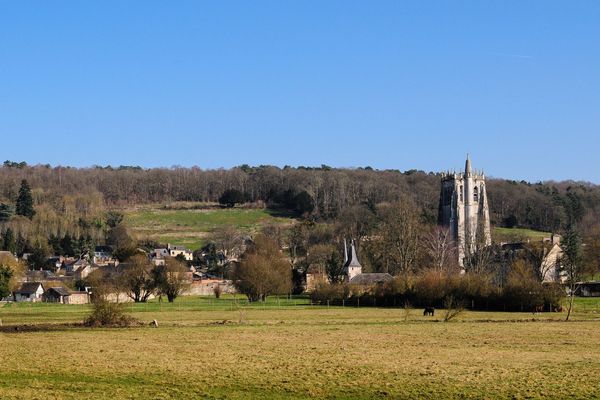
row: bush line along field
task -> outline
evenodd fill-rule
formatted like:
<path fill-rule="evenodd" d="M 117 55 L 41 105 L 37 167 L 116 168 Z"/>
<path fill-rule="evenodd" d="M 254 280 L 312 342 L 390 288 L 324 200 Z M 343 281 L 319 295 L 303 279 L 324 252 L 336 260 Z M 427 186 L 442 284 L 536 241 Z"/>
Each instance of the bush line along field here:
<path fill-rule="evenodd" d="M 186 246 L 194 251 L 204 245 L 206 237 L 216 228 L 220 226 L 231 226 L 242 232 L 253 233 L 258 232 L 263 225 L 287 225 L 294 223 L 292 219 L 275 216 L 265 209 L 223 209 L 216 207 L 205 209 L 161 209 L 157 207 L 145 207 L 133 210 L 125 210 L 125 222 L 134 234 L 140 239 L 150 239 L 164 243 L 171 243 Z"/>
<path fill-rule="evenodd" d="M 0 399 L 43 398 L 77 399 L 84 398 L 112 399 L 225 398 L 239 399 L 254 398 L 284 399 L 289 398 L 439 398 L 594 398 L 600 395 L 596 382 L 600 367 L 597 351 L 600 334 L 598 302 L 578 301 L 573 323 L 559 322 L 563 314 L 465 312 L 448 323 L 440 322 L 444 311 L 438 310 L 434 318 L 423 317 L 421 310 L 371 308 L 311 306 L 307 298 L 278 299 L 272 296 L 265 304 L 246 304 L 240 296 L 218 299 L 197 297 L 180 298 L 173 304 L 127 304 L 126 308 L 137 318 L 146 322 L 157 318 L 159 328 L 98 329 L 76 328 L 36 332 L 0 333 Z M 41 304 L 11 304 L 0 308 L 0 317 L 6 325 L 81 321 L 89 306 Z"/>

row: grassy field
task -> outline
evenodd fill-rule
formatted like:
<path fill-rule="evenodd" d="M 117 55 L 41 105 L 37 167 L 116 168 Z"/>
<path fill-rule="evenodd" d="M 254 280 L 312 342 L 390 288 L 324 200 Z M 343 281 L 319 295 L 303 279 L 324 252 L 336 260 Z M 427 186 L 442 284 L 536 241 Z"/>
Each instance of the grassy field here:
<path fill-rule="evenodd" d="M 149 238 L 164 243 L 169 243 L 186 246 L 193 250 L 200 248 L 205 242 L 206 237 L 216 228 L 220 226 L 232 226 L 244 232 L 252 233 L 269 224 L 284 225 L 293 223 L 293 219 L 274 216 L 266 209 L 222 209 L 218 208 L 206 209 L 183 209 L 171 210 L 156 208 L 144 208 L 125 211 L 125 221 L 135 235 L 141 239 Z"/>
<path fill-rule="evenodd" d="M 521 228 L 512 228 L 494 227 L 493 231 L 493 235 L 496 241 L 504 241 L 519 240 L 523 239 L 528 238 L 532 240 L 540 241 L 544 238 L 551 236 L 551 233 Z"/>
<path fill-rule="evenodd" d="M 88 398 L 111 399 L 231 398 L 236 399 L 259 398 L 438 398 L 595 398 L 600 396 L 597 379 L 600 369 L 597 346 L 600 341 L 600 313 L 597 300 L 578 301 L 573 323 L 559 322 L 565 315 L 551 314 L 466 312 L 450 322 L 441 322 L 441 311 L 433 318 L 424 318 L 420 310 L 391 309 L 311 306 L 307 299 L 278 300 L 271 297 L 267 304 L 247 304 L 240 298 L 227 297 L 218 301 L 210 298 L 188 297 L 171 304 L 156 303 L 128 305 L 128 310 L 142 321 L 159 320 L 160 328 L 96 329 L 73 328 L 55 331 L 0 333 L 0 399 L 75 399 Z M 17 304 L 0 307 L 0 317 L 6 325 L 81 321 L 88 306 L 32 305 Z"/>

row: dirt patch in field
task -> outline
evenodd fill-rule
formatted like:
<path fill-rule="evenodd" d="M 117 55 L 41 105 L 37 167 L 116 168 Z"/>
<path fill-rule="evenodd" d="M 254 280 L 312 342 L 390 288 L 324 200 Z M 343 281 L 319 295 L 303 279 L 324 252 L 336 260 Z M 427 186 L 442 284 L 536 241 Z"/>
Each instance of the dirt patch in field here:
<path fill-rule="evenodd" d="M 104 328 L 114 329 L 123 328 L 134 328 L 148 326 L 148 324 L 141 322 L 137 322 L 129 326 L 122 326 L 116 325 L 92 327 L 86 325 L 82 323 L 72 323 L 50 324 L 32 324 L 8 325 L 0 326 L 0 333 L 19 333 L 42 332 L 62 331 L 85 328 L 85 329 Z"/>
<path fill-rule="evenodd" d="M 66 323 L 62 324 L 34 324 L 14 325 L 10 325 L 0 326 L 0 333 L 16 333 L 37 332 L 60 331 L 69 329 L 80 328 L 84 327 L 83 323 Z"/>

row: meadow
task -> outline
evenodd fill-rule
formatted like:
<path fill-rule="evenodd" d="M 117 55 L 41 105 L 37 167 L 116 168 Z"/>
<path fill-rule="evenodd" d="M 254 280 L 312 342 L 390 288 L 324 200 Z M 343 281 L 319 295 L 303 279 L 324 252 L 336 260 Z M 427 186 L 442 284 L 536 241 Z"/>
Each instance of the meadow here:
<path fill-rule="evenodd" d="M 465 312 L 449 322 L 442 322 L 443 311 L 439 309 L 434 318 L 423 317 L 422 310 L 313 306 L 307 298 L 269 298 L 267 303 L 247 304 L 243 298 L 229 296 L 221 299 L 194 297 L 179 298 L 175 303 L 126 304 L 127 311 L 144 322 L 157 319 L 159 327 L 97 329 L 65 327 L 31 332 L 9 332 L 12 325 L 21 324 L 52 324 L 82 321 L 90 306 L 39 304 L 7 304 L 0 309 L 5 331 L 0 334 L 0 399 L 79 399 L 84 398 L 117 399 L 226 398 L 237 399 L 258 398 L 281 399 L 304 398 L 362 399 L 389 398 L 594 398 L 600 396 L 596 381 L 600 370 L 597 345 L 600 341 L 600 312 L 597 299 L 578 300 L 572 322 L 564 323 L 564 314 Z"/>
<path fill-rule="evenodd" d="M 156 206 L 151 206 L 133 209 L 125 210 L 125 222 L 135 236 L 139 239 L 149 239 L 164 243 L 169 243 L 186 246 L 192 250 L 197 250 L 206 243 L 206 239 L 217 227 L 230 226 L 244 233 L 251 234 L 256 232 L 266 225 L 287 225 L 294 223 L 292 219 L 278 216 L 266 209 L 244 209 L 236 208 L 230 209 L 214 206 L 208 207 L 200 203 L 195 205 L 184 205 L 189 208 L 166 209 Z"/>
<path fill-rule="evenodd" d="M 529 239 L 535 241 L 541 241 L 542 239 L 551 237 L 551 233 L 549 232 L 538 231 L 524 228 L 516 228 L 494 227 L 493 230 L 493 236 L 496 241 L 517 241 L 525 239 Z"/>

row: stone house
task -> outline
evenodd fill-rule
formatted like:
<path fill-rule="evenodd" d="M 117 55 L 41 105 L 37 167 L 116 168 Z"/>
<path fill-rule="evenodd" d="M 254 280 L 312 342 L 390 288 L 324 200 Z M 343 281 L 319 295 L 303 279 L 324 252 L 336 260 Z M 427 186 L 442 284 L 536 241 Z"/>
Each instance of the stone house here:
<path fill-rule="evenodd" d="M 172 245 L 168 243 L 167 245 L 167 249 L 170 257 L 176 257 L 179 255 L 183 255 L 186 261 L 192 261 L 193 259 L 193 255 L 192 251 L 182 246 L 172 246 Z"/>

